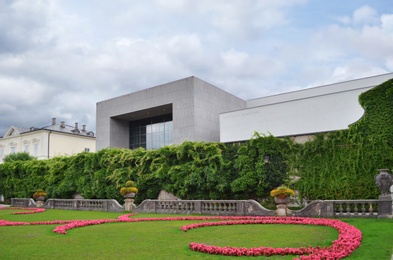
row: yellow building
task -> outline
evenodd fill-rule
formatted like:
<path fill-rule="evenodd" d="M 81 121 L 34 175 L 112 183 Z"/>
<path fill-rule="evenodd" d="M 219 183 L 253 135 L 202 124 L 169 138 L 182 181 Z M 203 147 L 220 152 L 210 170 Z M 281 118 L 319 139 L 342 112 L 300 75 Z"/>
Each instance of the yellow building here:
<path fill-rule="evenodd" d="M 85 124 L 80 129 L 77 122 L 74 126 L 66 125 L 64 121 L 59 124 L 56 123 L 56 118 L 52 118 L 52 123 L 51 125 L 39 128 L 34 127 L 28 128 L 22 128 L 11 126 L 2 138 L 0 138 L 0 163 L 2 163 L 5 156 L 13 153 L 26 152 L 38 159 L 48 159 L 56 156 L 73 155 L 85 151 L 96 151 L 96 143 L 94 133 L 91 131 L 87 131 Z"/>

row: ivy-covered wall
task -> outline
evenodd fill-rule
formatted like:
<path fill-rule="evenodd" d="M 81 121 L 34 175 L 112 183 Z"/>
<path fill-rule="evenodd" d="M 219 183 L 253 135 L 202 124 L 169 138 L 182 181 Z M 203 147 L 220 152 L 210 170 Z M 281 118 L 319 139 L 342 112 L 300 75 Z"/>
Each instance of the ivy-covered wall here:
<path fill-rule="evenodd" d="M 248 142 L 241 144 L 232 144 L 193 142 L 185 142 L 178 146 L 169 146 L 156 150 L 108 148 L 95 153 L 81 153 L 77 155 L 68 157 L 59 157 L 48 160 L 19 161 L 0 165 L 0 190 L 6 198 L 17 197 L 31 197 L 35 190 L 39 188 L 44 189 L 50 198 L 70 198 L 76 193 L 80 193 L 86 198 L 112 198 L 123 201 L 119 191 L 128 179 L 135 180 L 139 191 L 136 202 L 140 202 L 145 199 L 156 199 L 159 193 L 163 189 L 185 199 L 244 199 L 253 198 L 257 199 L 267 196 L 270 190 L 285 181 L 287 169 L 287 162 L 285 154 L 288 140 L 283 140 L 272 137 L 263 137 L 257 136 Z M 263 161 L 263 156 L 268 153 L 271 159 L 266 165 Z"/>
<path fill-rule="evenodd" d="M 363 117 L 357 122 L 349 126 L 348 130 L 334 132 L 324 135 L 319 133 L 314 141 L 306 143 L 302 148 L 295 164 L 298 170 L 298 175 L 302 178 L 296 184 L 296 188 L 300 191 L 301 195 L 309 199 L 373 199 L 378 198 L 379 192 L 373 177 L 378 173 L 378 169 L 385 168 L 392 169 L 393 165 L 393 80 L 390 80 L 360 95 L 359 102 L 365 110 Z"/>
<path fill-rule="evenodd" d="M 359 101 L 365 110 L 364 116 L 347 130 L 315 135 L 315 140 L 302 144 L 295 144 L 288 138 L 281 139 L 270 136 L 261 136 L 257 134 L 247 142 L 240 144 L 232 144 L 193 142 L 186 142 L 177 146 L 169 146 L 156 150 L 107 148 L 95 153 L 83 153 L 68 157 L 59 157 L 48 160 L 42 160 L 6 162 L 0 165 L 0 192 L 8 199 L 14 197 L 31 197 L 36 189 L 45 189 L 49 198 L 70 198 L 76 193 L 80 193 L 86 198 L 113 198 L 123 202 L 119 190 L 129 178 L 136 181 L 139 191 L 136 201 L 138 203 L 145 199 L 155 199 L 162 188 L 184 199 L 261 199 L 269 196 L 270 190 L 285 182 L 299 191 L 301 196 L 307 199 L 370 199 L 377 198 L 379 194 L 374 178 L 379 168 L 393 168 L 393 79 L 360 95 Z M 301 179 L 294 183 L 288 183 L 289 177 L 297 175 Z M 265 155 L 269 155 L 269 162 L 264 162 Z"/>

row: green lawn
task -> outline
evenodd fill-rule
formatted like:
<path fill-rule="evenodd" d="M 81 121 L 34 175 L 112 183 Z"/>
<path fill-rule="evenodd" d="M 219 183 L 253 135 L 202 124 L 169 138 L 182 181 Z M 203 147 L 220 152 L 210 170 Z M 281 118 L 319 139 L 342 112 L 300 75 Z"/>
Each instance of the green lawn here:
<path fill-rule="evenodd" d="M 320 246 L 328 246 L 337 238 L 338 232 L 331 227 L 319 226 L 291 225 L 243 225 L 208 227 L 190 230 L 186 232 L 181 231 L 179 227 L 198 221 L 156 221 L 152 222 L 128 223 L 111 223 L 91 226 L 68 230 L 66 235 L 56 234 L 51 231 L 58 225 L 16 226 L 0 227 L 0 259 L 147 259 L 234 259 L 234 257 L 210 255 L 191 251 L 188 247 L 189 242 L 197 242 L 221 246 L 254 247 L 262 246 L 281 247 Z M 362 244 L 348 259 L 382 259 L 390 260 L 393 250 L 393 219 L 341 219 L 360 229 L 363 234 Z M 43 213 L 24 215 L 11 215 L 11 210 L 0 210 L 0 219 L 14 221 L 42 221 L 80 219 L 114 219 L 127 213 L 91 212 L 83 211 L 48 210 Z M 273 257 L 241 257 L 241 259 L 291 259 L 295 256 L 275 256 Z M 149 217 L 178 216 L 178 215 L 138 214 L 135 218 Z"/>

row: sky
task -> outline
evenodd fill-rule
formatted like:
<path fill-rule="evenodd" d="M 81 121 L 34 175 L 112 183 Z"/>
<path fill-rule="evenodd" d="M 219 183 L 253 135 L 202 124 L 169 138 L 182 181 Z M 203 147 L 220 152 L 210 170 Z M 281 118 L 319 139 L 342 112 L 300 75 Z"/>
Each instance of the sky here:
<path fill-rule="evenodd" d="M 213 0 L 110 0 L 0 0 L 0 136 L 4 135 L 11 126 L 22 127 L 43 127 L 51 124 L 53 118 L 72 126 L 77 122 L 95 133 L 96 103 L 108 99 L 191 76 L 195 76 L 245 100 L 354 79 L 393 72 L 393 4 L 391 0 Z"/>

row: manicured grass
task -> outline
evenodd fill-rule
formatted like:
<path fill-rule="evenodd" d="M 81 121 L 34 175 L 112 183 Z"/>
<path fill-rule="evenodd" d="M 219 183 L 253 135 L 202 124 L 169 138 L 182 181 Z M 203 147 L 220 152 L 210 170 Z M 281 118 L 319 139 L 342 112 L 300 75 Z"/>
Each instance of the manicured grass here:
<path fill-rule="evenodd" d="M 197 242 L 222 246 L 252 247 L 265 246 L 277 247 L 328 246 L 336 239 L 338 234 L 336 230 L 330 227 L 294 225 L 243 225 L 208 227 L 190 230 L 186 232 L 181 231 L 179 227 L 199 221 L 156 221 L 152 222 L 124 223 L 110 223 L 68 230 L 66 235 L 56 234 L 51 231 L 58 225 L 49 225 L 0 227 L 0 259 L 118 259 L 122 258 L 131 259 L 226 259 L 234 257 L 210 255 L 191 251 L 188 247 L 189 242 Z M 348 259 L 382 259 L 390 260 L 393 249 L 393 220 L 385 219 L 341 219 L 360 229 L 363 234 L 362 244 Z M 79 219 L 114 219 L 127 213 L 117 213 L 53 210 L 48 210 L 43 213 L 24 215 L 11 215 L 11 210 L 0 210 L 0 219 L 14 221 L 43 221 Z M 272 257 L 247 257 L 251 259 L 291 259 L 295 256 L 274 256 Z M 146 217 L 179 216 L 177 215 L 139 214 L 133 217 L 139 218 Z"/>
<path fill-rule="evenodd" d="M 352 259 L 366 259 L 391 260 L 393 253 L 393 219 L 359 219 L 348 218 L 344 219 L 339 219 L 350 224 L 360 229 L 363 235 L 362 244 L 349 258 Z"/>

